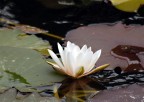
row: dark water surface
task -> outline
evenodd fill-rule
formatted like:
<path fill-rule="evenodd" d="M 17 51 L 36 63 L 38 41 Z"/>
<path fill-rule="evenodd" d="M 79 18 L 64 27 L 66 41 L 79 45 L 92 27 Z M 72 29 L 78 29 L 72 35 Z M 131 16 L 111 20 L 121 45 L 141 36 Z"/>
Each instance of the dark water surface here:
<path fill-rule="evenodd" d="M 105 23 L 103 22 L 112 23 L 118 21 L 122 21 L 125 23 L 138 23 L 143 24 L 144 22 L 142 17 L 140 17 L 144 15 L 143 9 L 141 9 L 139 10 L 139 14 L 133 13 L 129 13 L 120 11 L 114 8 L 110 3 L 106 3 L 102 1 L 100 2 L 94 2 L 90 5 L 84 6 L 86 5 L 82 5 L 78 6 L 76 5 L 70 6 L 64 6 L 57 3 L 59 1 L 57 0 L 1 0 L 0 3 L 0 15 L 1 17 L 5 17 L 10 19 L 18 21 L 23 24 L 27 24 L 33 26 L 34 26 L 47 30 L 51 33 L 63 36 L 67 33 L 66 32 L 70 30 L 78 27 L 84 25 L 95 23 Z"/>

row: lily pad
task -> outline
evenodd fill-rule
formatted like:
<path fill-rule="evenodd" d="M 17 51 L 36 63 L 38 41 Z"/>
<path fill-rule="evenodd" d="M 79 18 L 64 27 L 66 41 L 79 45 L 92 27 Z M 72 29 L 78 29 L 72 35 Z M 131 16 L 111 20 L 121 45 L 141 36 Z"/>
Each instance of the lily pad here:
<path fill-rule="evenodd" d="M 143 53 L 144 51 L 141 50 L 139 50 L 144 48 L 143 38 L 144 26 L 136 25 L 125 25 L 120 22 L 117 23 L 112 25 L 108 24 L 98 24 L 80 27 L 76 29 L 69 31 L 66 36 L 66 41 L 70 41 L 80 46 L 82 46 L 85 44 L 92 47 L 93 51 L 95 51 L 99 49 L 102 49 L 102 54 L 100 58 L 96 64 L 96 66 L 99 66 L 105 63 L 109 63 L 111 65 L 106 69 L 113 69 L 119 67 L 123 70 L 126 70 L 127 68 L 132 70 L 139 69 L 142 67 L 141 69 L 144 69 L 144 54 Z M 119 45 L 125 45 L 120 48 L 126 47 L 125 48 L 129 47 L 128 48 L 129 52 L 128 50 L 126 53 L 127 56 L 121 55 L 121 56 L 115 53 L 112 49 L 114 49 Z M 139 58 L 135 59 L 131 59 L 129 56 L 133 55 Z M 139 63 L 134 63 L 136 61 Z M 127 45 L 129 46 L 124 46 Z M 130 48 L 132 49 L 129 49 Z M 132 65 L 133 64 L 135 65 Z M 139 65 L 140 64 L 142 65 Z"/>
<path fill-rule="evenodd" d="M 51 66 L 47 64 L 42 56 L 36 51 L 29 49 L 12 47 L 2 46 L 0 48 L 0 86 L 3 92 L 6 86 L 7 88 L 14 87 L 18 88 L 20 90 L 29 91 L 34 91 L 35 89 L 32 90 L 25 86 L 34 86 L 32 87 L 38 86 L 49 85 L 55 83 L 53 82 L 58 82 L 63 80 L 65 77 L 60 75 L 53 70 Z"/>
<path fill-rule="evenodd" d="M 19 30 L 15 29 L 14 30 L 10 29 L 9 29 L 3 28 L 5 29 L 0 29 L 0 46 L 7 46 L 18 47 L 25 48 L 34 49 L 41 52 L 44 52 L 43 54 L 46 54 L 45 51 L 43 51 L 49 48 L 51 48 L 51 47 L 48 41 L 45 41 L 40 38 L 39 38 L 34 35 L 27 35 L 23 32 Z"/>
<path fill-rule="evenodd" d="M 137 12 L 140 6 L 144 4 L 144 1 L 142 0 L 110 0 L 115 7 L 120 10 L 128 12 Z"/>
<path fill-rule="evenodd" d="M 130 85 L 126 87 L 121 87 L 123 88 L 118 87 L 114 89 L 111 89 L 102 91 L 96 95 L 91 99 L 90 98 L 90 102 L 143 102 L 144 98 L 143 97 L 144 89 L 144 85 L 141 85 L 133 84 L 131 85 Z"/>

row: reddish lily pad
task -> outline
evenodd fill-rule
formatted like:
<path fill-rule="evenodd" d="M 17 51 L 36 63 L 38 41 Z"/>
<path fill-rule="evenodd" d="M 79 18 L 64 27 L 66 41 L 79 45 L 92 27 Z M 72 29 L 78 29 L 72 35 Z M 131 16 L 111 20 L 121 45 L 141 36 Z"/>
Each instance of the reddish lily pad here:
<path fill-rule="evenodd" d="M 105 24 L 98 24 L 81 27 L 78 28 L 71 31 L 67 33 L 66 38 L 66 40 L 68 40 L 77 44 L 80 46 L 82 46 L 85 44 L 92 47 L 93 50 L 95 51 L 99 49 L 102 49 L 102 54 L 100 58 L 96 64 L 97 64 L 96 67 L 105 63 L 109 63 L 110 64 L 109 69 L 113 69 L 117 67 L 121 67 L 124 70 L 132 63 L 127 61 L 131 59 L 129 57 L 123 58 L 121 56 L 117 56 L 117 53 L 113 54 L 112 49 L 113 49 L 119 45 L 125 45 L 137 47 L 144 48 L 144 42 L 143 44 L 144 39 L 143 38 L 144 26 L 136 25 L 129 25 L 129 26 L 121 24 L 122 23 L 119 23 L 111 25 Z M 141 66 L 144 67 L 144 56 L 143 51 L 138 51 L 138 53 L 134 53 L 137 55 L 140 60 L 138 61 Z"/>
<path fill-rule="evenodd" d="M 134 84 L 129 86 L 128 87 L 115 89 L 111 89 L 102 91 L 96 95 L 91 100 L 91 102 L 143 102 L 144 98 L 143 96 L 144 90 L 144 85 L 140 85 L 142 86 Z"/>

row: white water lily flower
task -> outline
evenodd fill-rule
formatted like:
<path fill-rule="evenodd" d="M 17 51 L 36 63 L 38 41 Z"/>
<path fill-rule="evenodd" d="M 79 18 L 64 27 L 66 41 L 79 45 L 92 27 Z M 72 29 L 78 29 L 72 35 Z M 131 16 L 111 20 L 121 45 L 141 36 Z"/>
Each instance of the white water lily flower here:
<path fill-rule="evenodd" d="M 84 76 L 88 75 L 103 69 L 107 67 L 110 64 L 106 64 L 96 68 L 94 68 L 95 64 L 99 58 L 101 54 L 101 50 L 99 50 L 94 53 L 92 51 L 90 46 L 88 49 L 86 45 L 84 45 L 80 50 L 80 47 L 76 45 L 75 44 L 68 41 L 67 44 L 67 46 L 63 49 L 61 45 L 58 42 L 58 48 L 61 59 L 61 60 L 59 59 L 53 51 L 48 49 L 48 51 L 52 58 L 55 62 L 56 63 L 53 63 L 48 61 L 46 61 L 54 67 L 54 69 L 62 73 L 72 77 L 75 78 L 80 78 Z"/>

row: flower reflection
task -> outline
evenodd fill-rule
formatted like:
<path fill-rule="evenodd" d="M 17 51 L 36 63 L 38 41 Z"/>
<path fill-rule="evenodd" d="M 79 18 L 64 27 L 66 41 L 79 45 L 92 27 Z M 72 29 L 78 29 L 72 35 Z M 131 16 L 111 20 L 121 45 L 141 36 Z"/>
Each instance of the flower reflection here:
<path fill-rule="evenodd" d="M 108 66 L 108 64 L 103 65 L 96 68 L 94 68 L 95 64 L 99 58 L 101 54 L 101 50 L 99 50 L 94 53 L 92 51 L 90 46 L 88 49 L 86 45 L 84 45 L 80 50 L 80 47 L 76 45 L 75 44 L 68 41 L 67 44 L 67 46 L 63 49 L 61 45 L 58 42 L 58 48 L 61 59 L 60 61 L 59 59 L 53 51 L 49 50 L 48 51 L 51 56 L 55 62 L 56 63 L 53 63 L 49 61 L 46 61 L 54 67 L 54 69 L 62 73 L 72 77 L 75 78 L 80 78 L 87 75 L 91 74 L 100 70 L 102 70 Z"/>
<path fill-rule="evenodd" d="M 88 77 L 84 77 L 82 78 L 77 80 L 71 79 L 70 78 L 63 81 L 61 86 L 59 87 L 55 93 L 55 95 L 57 95 L 60 99 L 65 97 L 66 102 L 74 102 L 78 101 L 80 102 L 84 102 L 89 99 L 91 98 L 99 92 L 101 92 L 99 91 L 105 89 L 105 87 L 96 80 L 92 79 Z"/>

